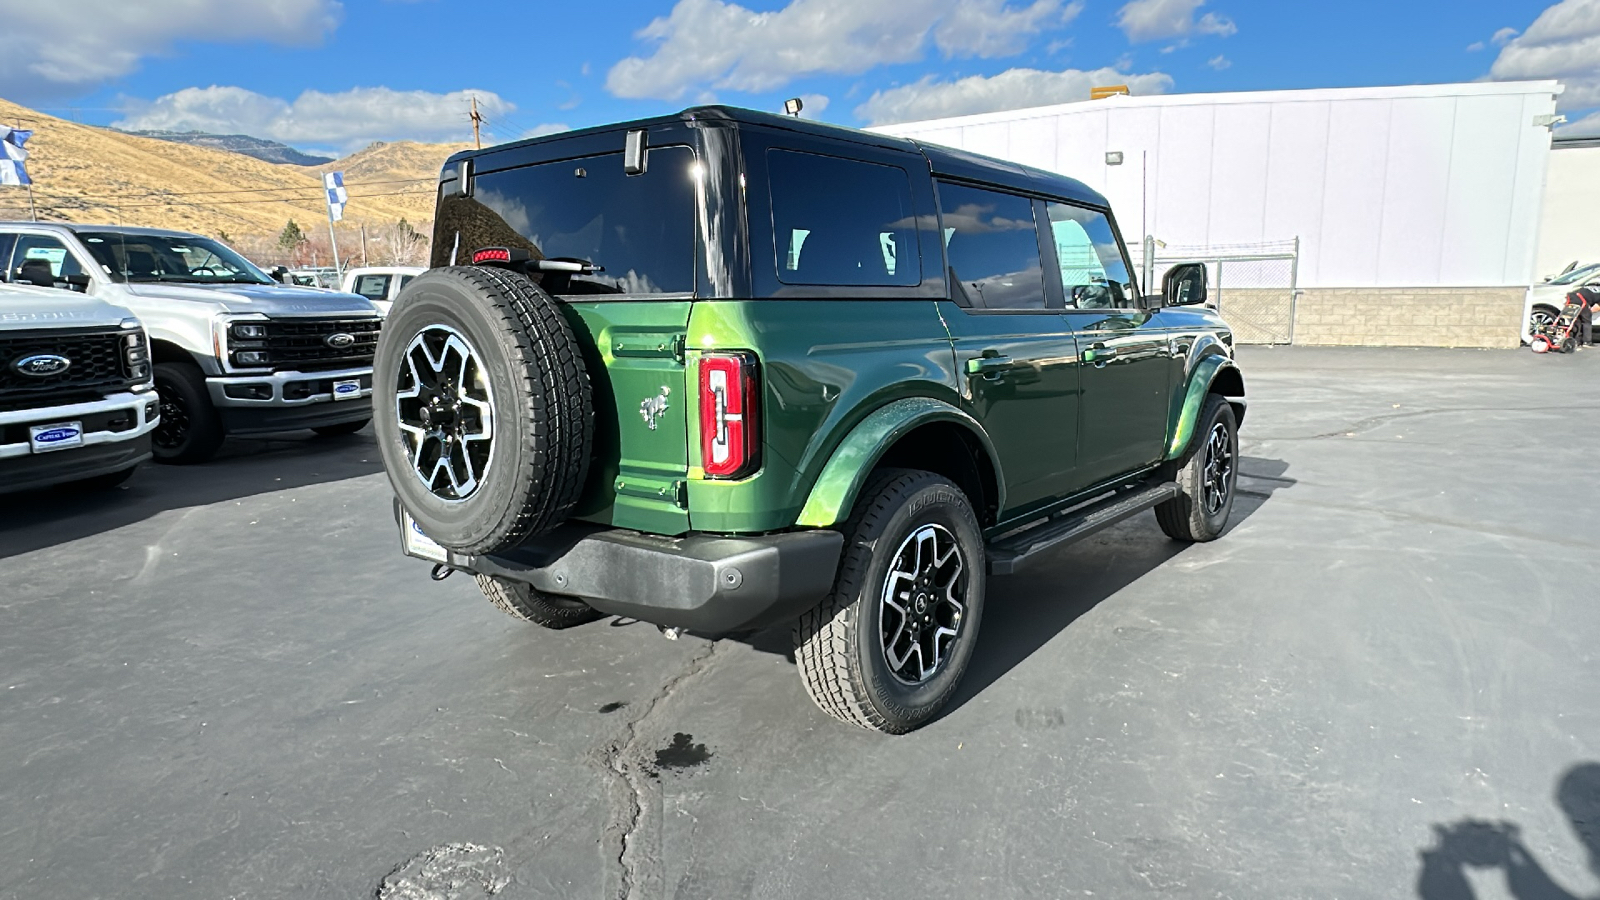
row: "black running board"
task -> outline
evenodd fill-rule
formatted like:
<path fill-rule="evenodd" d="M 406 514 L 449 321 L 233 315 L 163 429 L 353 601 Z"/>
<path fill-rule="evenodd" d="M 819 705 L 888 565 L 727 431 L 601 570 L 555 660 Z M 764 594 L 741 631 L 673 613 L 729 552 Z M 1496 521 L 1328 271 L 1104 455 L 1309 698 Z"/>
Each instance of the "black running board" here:
<path fill-rule="evenodd" d="M 1075 542 L 1179 496 L 1180 491 L 1176 483 L 1164 482 L 1126 489 L 1088 506 L 1073 510 L 1047 520 L 1023 532 L 1007 536 L 990 544 L 988 548 L 989 572 L 996 575 L 1012 574 L 1051 551 Z"/>

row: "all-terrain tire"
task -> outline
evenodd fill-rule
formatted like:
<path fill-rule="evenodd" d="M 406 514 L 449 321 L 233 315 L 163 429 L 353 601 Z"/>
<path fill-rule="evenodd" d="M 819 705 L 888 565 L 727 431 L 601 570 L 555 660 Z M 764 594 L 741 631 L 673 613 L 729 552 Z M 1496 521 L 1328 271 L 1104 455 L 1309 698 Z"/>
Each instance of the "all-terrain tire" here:
<path fill-rule="evenodd" d="M 525 584 L 501 580 L 492 576 L 478 575 L 475 580 L 483 594 L 493 605 L 514 618 L 535 623 L 549 629 L 558 630 L 573 627 L 603 618 L 604 614 L 573 598 L 547 594 Z"/>
<path fill-rule="evenodd" d="M 211 401 L 204 376 L 197 366 L 182 362 L 164 362 L 155 364 L 154 379 L 159 397 L 162 420 L 152 435 L 153 458 L 157 463 L 188 464 L 204 462 L 212 458 L 220 447 L 225 437 L 220 416 Z"/>
<path fill-rule="evenodd" d="M 402 291 L 386 321 L 375 358 L 373 403 L 375 435 L 388 477 L 402 503 L 430 538 L 459 553 L 486 555 L 548 532 L 569 517 L 584 488 L 590 462 L 594 428 L 590 380 L 574 333 L 561 304 L 522 274 L 488 267 L 462 266 L 433 269 L 416 277 Z M 419 335 L 451 333 L 464 337 L 476 355 L 492 406 L 491 442 L 484 468 L 473 489 L 451 497 L 438 494 L 415 469 L 401 430 L 399 393 L 407 352 Z"/>
<path fill-rule="evenodd" d="M 817 706 L 834 718 L 871 730 L 896 734 L 910 732 L 931 720 L 947 705 L 956 690 L 970 660 L 982 615 L 986 577 L 985 551 L 979 522 L 965 493 L 941 476 L 924 471 L 885 469 L 871 477 L 844 528 L 845 544 L 833 590 L 821 604 L 803 615 L 794 628 L 795 655 L 805 689 Z M 884 646 L 884 596 L 895 555 L 921 528 L 936 524 L 955 539 L 969 580 L 965 584 L 964 607 L 943 665 L 922 683 L 909 683 L 894 674 Z"/>
<path fill-rule="evenodd" d="M 1167 466 L 1166 474 L 1180 487 L 1180 495 L 1155 507 L 1157 520 L 1163 532 L 1172 539 L 1191 543 L 1212 541 L 1221 535 L 1230 517 L 1236 492 L 1239 458 L 1236 416 L 1231 405 L 1220 395 L 1212 394 L 1207 397 L 1185 456 Z M 1207 500 L 1207 478 L 1211 478 L 1212 500 Z M 1215 499 L 1219 481 L 1222 489 L 1220 504 Z"/>
<path fill-rule="evenodd" d="M 325 437 L 335 437 L 351 435 L 360 431 L 370 423 L 371 419 L 362 419 L 354 421 L 321 426 L 317 426 L 312 429 L 317 435 Z"/>

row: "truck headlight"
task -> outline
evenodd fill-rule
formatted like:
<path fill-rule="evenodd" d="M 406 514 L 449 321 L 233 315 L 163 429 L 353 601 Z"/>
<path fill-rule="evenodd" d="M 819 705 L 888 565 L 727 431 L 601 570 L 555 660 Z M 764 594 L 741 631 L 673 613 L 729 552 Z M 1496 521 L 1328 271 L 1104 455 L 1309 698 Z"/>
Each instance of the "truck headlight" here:
<path fill-rule="evenodd" d="M 270 354 L 265 351 L 238 351 L 233 354 L 236 365 L 247 366 L 264 366 L 270 364 Z"/>
<path fill-rule="evenodd" d="M 261 324 L 234 323 L 231 327 L 230 332 L 232 337 L 248 340 L 263 340 L 267 338 L 267 325 Z"/>

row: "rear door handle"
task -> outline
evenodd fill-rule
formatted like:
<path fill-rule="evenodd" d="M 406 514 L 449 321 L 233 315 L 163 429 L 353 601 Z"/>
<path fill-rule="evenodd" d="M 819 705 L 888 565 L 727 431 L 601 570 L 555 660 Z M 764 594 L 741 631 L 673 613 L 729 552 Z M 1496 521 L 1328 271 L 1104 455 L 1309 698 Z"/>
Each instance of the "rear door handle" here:
<path fill-rule="evenodd" d="M 1097 367 L 1102 367 L 1119 356 L 1120 350 L 1114 347 L 1109 347 L 1102 343 L 1095 343 L 1083 353 L 1084 362 L 1093 364 Z"/>
<path fill-rule="evenodd" d="M 969 376 L 977 376 L 992 380 L 998 380 L 1012 366 L 1013 362 L 1011 358 L 1006 356 L 982 356 L 968 359 L 966 363 L 966 369 Z"/>

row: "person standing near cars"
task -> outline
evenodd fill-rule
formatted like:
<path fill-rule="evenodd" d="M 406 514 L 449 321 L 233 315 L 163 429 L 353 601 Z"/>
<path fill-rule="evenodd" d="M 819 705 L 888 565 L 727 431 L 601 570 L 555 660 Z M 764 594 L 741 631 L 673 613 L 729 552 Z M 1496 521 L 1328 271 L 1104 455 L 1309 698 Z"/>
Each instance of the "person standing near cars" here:
<path fill-rule="evenodd" d="M 1582 287 L 1569 294 L 1568 301 L 1572 303 L 1574 299 L 1581 304 L 1581 312 L 1579 316 L 1579 325 L 1578 346 L 1593 346 L 1592 325 L 1593 315 L 1596 310 L 1600 310 L 1600 291 L 1587 287 Z"/>

